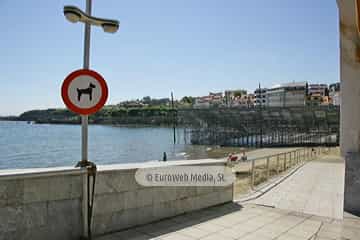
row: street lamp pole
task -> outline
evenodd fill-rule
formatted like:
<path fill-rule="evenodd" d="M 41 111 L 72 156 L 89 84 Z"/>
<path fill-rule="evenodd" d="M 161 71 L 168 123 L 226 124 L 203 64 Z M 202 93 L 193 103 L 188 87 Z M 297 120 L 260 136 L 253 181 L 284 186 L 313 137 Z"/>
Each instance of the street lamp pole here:
<path fill-rule="evenodd" d="M 88 171 L 87 176 L 87 183 L 84 189 L 83 201 L 84 205 L 83 213 L 84 225 L 84 235 L 85 239 L 91 239 L 91 223 L 94 199 L 95 185 L 96 169 L 96 165 L 93 163 L 88 161 L 88 115 L 84 114 L 81 117 L 81 124 L 82 122 L 81 131 L 82 138 L 81 149 L 81 159 L 75 167 L 87 167 Z M 86 0 L 86 11 L 84 12 L 75 6 L 64 6 L 64 15 L 68 21 L 75 23 L 80 22 L 85 23 L 84 38 L 84 46 L 83 65 L 83 69 L 88 70 L 90 66 L 90 41 L 91 25 L 100 26 L 105 32 L 110 33 L 115 33 L 119 28 L 119 21 L 91 16 L 91 0 Z M 90 195 L 90 176 L 92 176 L 92 186 L 91 197 Z"/>
<path fill-rule="evenodd" d="M 83 115 L 81 116 L 82 128 L 82 154 L 81 161 L 82 165 L 86 165 L 88 161 L 88 115 Z M 84 41 L 84 49 L 83 68 L 85 69 L 89 69 L 90 61 L 90 39 L 91 27 L 90 23 L 85 22 Z M 91 0 L 86 0 L 86 14 L 91 15 Z"/>

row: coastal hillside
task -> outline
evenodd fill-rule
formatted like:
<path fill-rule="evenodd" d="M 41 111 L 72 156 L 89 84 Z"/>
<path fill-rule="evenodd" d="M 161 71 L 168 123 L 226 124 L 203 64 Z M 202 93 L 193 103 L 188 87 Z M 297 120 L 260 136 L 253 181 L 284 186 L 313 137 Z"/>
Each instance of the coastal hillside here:
<path fill-rule="evenodd" d="M 164 106 L 154 107 L 132 108 L 127 108 L 116 106 L 106 106 L 94 115 L 89 116 L 89 122 L 96 124 L 110 124 L 114 125 L 121 124 L 161 125 L 168 125 L 173 124 L 174 115 L 172 110 L 168 107 Z M 25 121 L 33 121 L 37 123 L 45 123 L 78 124 L 80 123 L 80 116 L 66 109 L 48 109 L 44 110 L 33 110 L 24 112 L 17 117 L 13 117 L 11 120 Z"/>

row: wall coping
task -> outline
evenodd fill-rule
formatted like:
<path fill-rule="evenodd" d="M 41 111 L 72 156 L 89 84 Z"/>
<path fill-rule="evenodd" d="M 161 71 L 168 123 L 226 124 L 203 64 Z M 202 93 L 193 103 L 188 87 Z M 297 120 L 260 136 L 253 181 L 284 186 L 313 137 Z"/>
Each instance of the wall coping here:
<path fill-rule="evenodd" d="M 80 175 L 86 172 L 86 169 L 82 169 L 73 167 L 51 167 L 47 168 L 38 168 L 16 169 L 8 169 L 0 170 L 0 180 L 6 180 L 24 178 L 48 177 L 51 176 L 73 175 Z"/>
<path fill-rule="evenodd" d="M 128 170 L 144 168 L 169 167 L 167 166 L 179 166 L 200 165 L 224 165 L 227 161 L 224 159 L 202 159 L 198 160 L 187 160 L 165 161 L 167 162 L 159 161 L 152 161 L 140 163 L 132 163 L 116 164 L 102 165 L 98 165 L 98 171 L 103 172 L 111 171 L 124 170 Z"/>
<path fill-rule="evenodd" d="M 164 167 L 173 166 L 206 165 L 224 165 L 227 161 L 224 159 L 201 159 L 199 160 L 191 160 L 169 161 L 164 162 L 160 161 L 154 161 L 139 163 L 130 163 L 116 164 L 98 165 L 97 167 L 99 172 L 106 172 L 126 170 L 135 170 L 141 168 L 145 168 Z M 73 167 L 51 167 L 47 168 L 38 168 L 16 169 L 8 169 L 0 170 L 0 180 L 6 180 L 24 178 L 49 177 L 50 176 L 76 175 L 80 175 L 86 172 L 86 169 L 82 169 Z"/>

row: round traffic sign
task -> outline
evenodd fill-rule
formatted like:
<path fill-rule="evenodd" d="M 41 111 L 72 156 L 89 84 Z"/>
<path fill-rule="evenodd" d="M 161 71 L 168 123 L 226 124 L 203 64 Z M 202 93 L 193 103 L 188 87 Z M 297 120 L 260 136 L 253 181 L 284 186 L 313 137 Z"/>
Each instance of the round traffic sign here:
<path fill-rule="evenodd" d="M 62 85 L 61 92 L 62 98 L 64 102 L 68 109 L 76 113 L 83 115 L 89 115 L 94 113 L 98 111 L 103 107 L 106 102 L 108 95 L 108 90 L 107 85 L 103 77 L 98 73 L 92 70 L 81 69 L 73 72 L 68 75 L 65 79 Z"/>

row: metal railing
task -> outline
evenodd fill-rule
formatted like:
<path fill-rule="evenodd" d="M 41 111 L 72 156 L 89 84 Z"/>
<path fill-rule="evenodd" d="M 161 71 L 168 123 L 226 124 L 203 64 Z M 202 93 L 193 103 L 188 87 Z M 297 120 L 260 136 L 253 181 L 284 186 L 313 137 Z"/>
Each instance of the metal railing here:
<path fill-rule="evenodd" d="M 307 161 L 314 160 L 318 155 L 326 153 L 326 149 L 318 147 L 316 148 L 303 148 L 281 153 L 258 158 L 250 159 L 251 163 L 250 174 L 250 186 L 253 190 L 254 186 L 266 181 L 273 176 L 286 171 L 290 169 L 300 165 Z"/>

